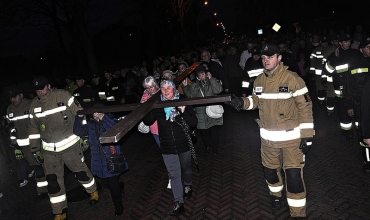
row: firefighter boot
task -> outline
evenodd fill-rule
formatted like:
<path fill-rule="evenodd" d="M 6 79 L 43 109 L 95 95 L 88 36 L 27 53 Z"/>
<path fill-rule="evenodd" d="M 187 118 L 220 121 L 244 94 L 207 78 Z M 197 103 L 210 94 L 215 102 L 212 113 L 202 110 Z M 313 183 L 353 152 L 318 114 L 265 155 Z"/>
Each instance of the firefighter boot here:
<path fill-rule="evenodd" d="M 54 216 L 54 220 L 67 220 L 67 214 L 65 213 L 60 213 L 62 214 L 57 214 Z"/>
<path fill-rule="evenodd" d="M 98 191 L 96 191 L 90 194 L 90 205 L 94 205 L 98 203 L 99 199 Z"/>

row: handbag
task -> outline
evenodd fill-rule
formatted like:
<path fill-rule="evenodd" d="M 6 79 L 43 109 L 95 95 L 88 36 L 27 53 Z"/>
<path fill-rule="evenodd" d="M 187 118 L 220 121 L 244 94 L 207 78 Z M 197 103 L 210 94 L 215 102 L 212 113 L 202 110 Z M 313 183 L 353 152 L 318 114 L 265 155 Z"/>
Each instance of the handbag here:
<path fill-rule="evenodd" d="M 150 127 L 144 124 L 143 121 L 141 121 L 138 126 L 139 133 L 140 132 L 146 134 L 150 132 Z"/>
<path fill-rule="evenodd" d="M 206 113 L 209 117 L 214 118 L 221 118 L 224 112 L 224 109 L 222 105 L 209 105 L 211 106 L 206 106 Z M 200 90 L 203 97 L 204 97 L 204 95 L 201 89 Z"/>

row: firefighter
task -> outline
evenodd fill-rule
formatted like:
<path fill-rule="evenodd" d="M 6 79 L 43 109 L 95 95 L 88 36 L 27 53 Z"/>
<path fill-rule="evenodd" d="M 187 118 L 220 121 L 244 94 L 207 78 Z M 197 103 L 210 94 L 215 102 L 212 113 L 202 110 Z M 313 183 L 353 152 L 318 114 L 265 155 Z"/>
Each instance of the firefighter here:
<path fill-rule="evenodd" d="M 336 49 L 332 46 L 329 46 L 329 37 L 325 36 L 323 37 L 322 37 L 320 42 L 320 46 L 314 49 L 310 57 L 310 71 L 312 75 L 315 75 L 315 79 L 317 98 L 320 104 L 323 104 L 325 101 L 326 93 L 326 89 L 322 82 L 323 82 L 323 73 L 322 75 L 323 63 L 327 62 L 326 61 L 326 58 Z"/>
<path fill-rule="evenodd" d="M 346 109 L 349 116 L 355 119 L 356 128 L 359 145 L 362 150 L 364 161 L 363 167 L 363 171 L 370 174 L 370 168 L 369 149 L 367 145 L 363 142 L 362 131 L 362 124 L 360 123 L 361 117 L 361 99 L 365 81 L 369 74 L 370 64 L 370 38 L 369 40 L 363 41 L 359 44 L 359 49 L 363 56 L 351 65 L 350 72 L 346 81 L 346 85 L 344 87 L 343 100 L 344 98 L 344 105 Z M 369 94 L 366 94 L 367 97 Z"/>
<path fill-rule="evenodd" d="M 37 184 L 37 191 L 38 193 L 36 201 L 40 201 L 47 197 L 47 182 L 45 176 L 44 170 L 42 166 L 42 155 L 33 155 L 30 150 L 30 142 L 29 137 L 28 130 L 30 115 L 30 107 L 32 100 L 24 99 L 22 91 L 19 88 L 15 87 L 9 90 L 9 96 L 11 103 L 8 107 L 6 116 L 8 123 L 12 125 L 10 134 L 11 144 L 15 149 L 17 159 L 23 157 L 27 160 L 30 166 L 34 169 L 35 173 L 35 177 Z"/>
<path fill-rule="evenodd" d="M 76 84 L 78 87 L 78 88 L 74 90 L 73 95 L 83 108 L 92 108 L 96 103 L 99 98 L 97 92 L 94 91 L 90 85 L 86 85 L 85 83 L 87 78 L 85 75 L 81 74 L 76 76 Z"/>
<path fill-rule="evenodd" d="M 342 133 L 342 135 L 346 137 L 346 140 L 350 142 L 353 141 L 352 121 L 352 117 L 349 116 L 344 106 L 343 95 L 343 89 L 345 85 L 345 81 L 352 63 L 358 59 L 361 59 L 359 50 L 354 49 L 350 48 L 351 42 L 351 37 L 347 34 L 342 34 L 339 38 L 339 42 L 340 46 L 337 51 L 332 53 L 328 58 L 324 68 L 327 74 L 332 77 L 333 83 L 333 87 L 335 95 L 335 108 L 338 114 L 340 122 L 340 126 Z"/>
<path fill-rule="evenodd" d="M 46 77 L 41 76 L 33 78 L 33 86 L 37 95 L 32 102 L 30 108 L 31 115 L 30 120 L 29 133 L 31 152 L 35 154 L 41 151 L 44 158 L 44 168 L 48 185 L 47 187 L 53 213 L 54 213 L 54 220 L 67 219 L 67 207 L 68 207 L 64 182 L 64 164 L 74 173 L 75 177 L 83 186 L 90 195 L 90 204 L 93 205 L 97 203 L 99 199 L 96 182 L 84 161 L 84 156 L 82 150 L 79 146 L 80 137 L 76 136 L 73 132 L 74 121 L 77 110 L 81 108 L 76 100 L 67 91 L 58 89 L 51 89 L 50 85 Z"/>
<path fill-rule="evenodd" d="M 271 195 L 272 206 L 278 209 L 281 205 L 281 200 L 283 185 L 282 169 L 284 169 L 287 200 L 290 210 L 290 215 L 297 220 L 306 216 L 306 189 L 303 178 L 303 168 L 305 164 L 305 155 L 308 151 L 308 147 L 312 144 L 312 140 L 314 135 L 314 130 L 312 108 L 312 103 L 306 86 L 302 78 L 296 73 L 289 71 L 287 66 L 284 66 L 282 62 L 279 48 L 273 44 L 266 44 L 261 53 L 264 69 L 264 73 L 258 76 L 254 82 L 252 95 L 248 97 L 244 98 L 233 96 L 232 100 L 226 103 L 237 109 L 249 110 L 258 108 L 260 116 L 258 123 L 260 128 L 261 142 L 261 156 L 264 169 L 265 178 Z"/>

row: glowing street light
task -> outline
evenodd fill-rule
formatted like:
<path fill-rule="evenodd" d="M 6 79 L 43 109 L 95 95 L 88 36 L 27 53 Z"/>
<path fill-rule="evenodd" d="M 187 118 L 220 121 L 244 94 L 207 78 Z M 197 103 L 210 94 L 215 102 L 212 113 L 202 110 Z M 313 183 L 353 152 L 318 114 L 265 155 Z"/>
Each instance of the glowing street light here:
<path fill-rule="evenodd" d="M 217 13 L 215 11 L 214 16 L 217 16 Z"/>
<path fill-rule="evenodd" d="M 207 5 L 209 3 L 206 1 L 205 0 L 204 5 Z"/>

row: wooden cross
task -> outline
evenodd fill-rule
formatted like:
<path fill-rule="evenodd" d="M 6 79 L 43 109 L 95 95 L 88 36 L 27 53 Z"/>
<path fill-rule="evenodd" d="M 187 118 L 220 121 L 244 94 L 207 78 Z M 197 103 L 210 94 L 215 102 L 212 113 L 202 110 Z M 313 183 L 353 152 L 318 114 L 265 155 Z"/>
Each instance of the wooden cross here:
<path fill-rule="evenodd" d="M 146 101 L 147 102 L 142 103 L 126 104 L 85 109 L 79 111 L 76 113 L 80 115 L 85 114 L 92 114 L 96 112 L 103 113 L 115 112 L 128 111 L 133 111 L 126 116 L 113 127 L 102 135 L 99 139 L 101 143 L 115 143 L 119 141 L 126 133 L 141 121 L 143 117 L 147 114 L 154 108 L 161 108 L 173 106 L 200 105 L 229 101 L 231 101 L 231 95 L 206 96 L 208 97 L 190 98 L 178 100 L 159 101 L 161 92 L 159 91 Z M 202 62 L 196 62 L 191 66 L 184 72 L 176 77 L 173 81 L 176 85 L 180 84 L 185 77 L 186 77 Z"/>

